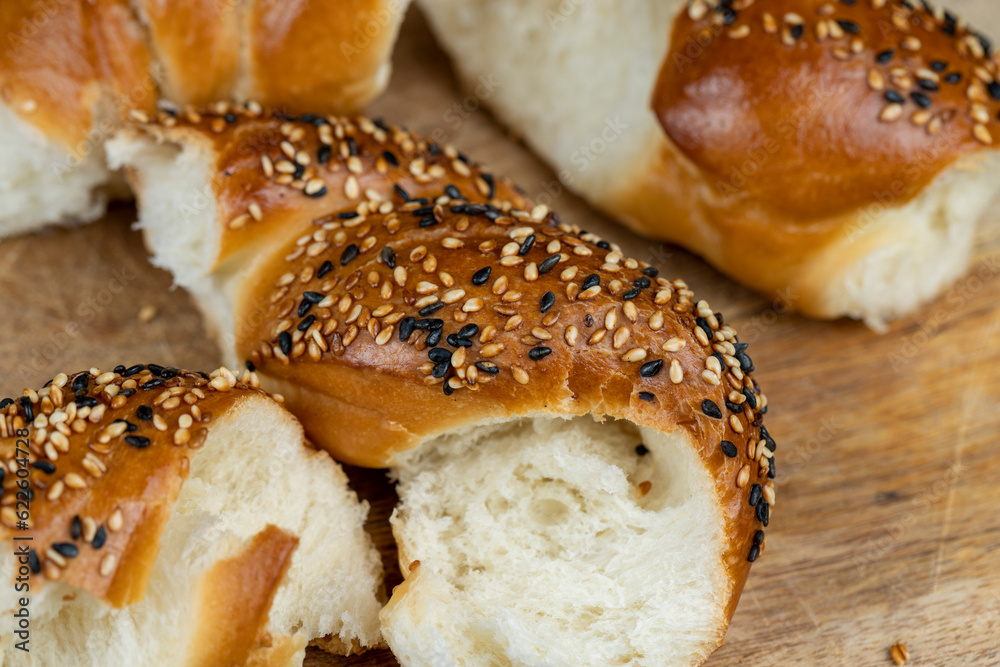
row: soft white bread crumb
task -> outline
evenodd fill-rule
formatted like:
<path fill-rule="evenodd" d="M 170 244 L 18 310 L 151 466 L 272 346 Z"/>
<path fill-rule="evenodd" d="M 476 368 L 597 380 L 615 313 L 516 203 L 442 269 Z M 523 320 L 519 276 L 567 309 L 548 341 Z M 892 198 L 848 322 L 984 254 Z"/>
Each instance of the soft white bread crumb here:
<path fill-rule="evenodd" d="M 381 614 L 385 638 L 403 667 L 527 665 L 698 665 L 720 642 L 725 620 L 720 556 L 724 548 L 714 486 L 683 434 L 665 435 L 620 422 L 598 423 L 588 416 L 574 419 L 538 418 L 486 426 L 433 440 L 397 457 L 393 470 L 399 481 L 400 504 L 391 518 L 407 579 Z M 635 448 L 643 442 L 650 452 L 641 457 Z M 638 486 L 647 481 L 652 485 L 644 496 Z"/>
<path fill-rule="evenodd" d="M 107 199 L 106 184 L 112 177 L 105 163 L 102 141 L 89 143 L 72 151 L 45 137 L 39 130 L 20 119 L 9 107 L 0 102 L 0 126 L 6 128 L 0 134 L 0 211 L 0 238 L 32 230 L 51 223 L 89 222 L 103 215 Z"/>
<path fill-rule="evenodd" d="M 653 235 L 677 241 L 720 265 L 720 259 L 712 256 L 719 232 L 708 213 L 721 206 L 710 182 L 686 192 L 678 206 L 697 232 L 680 238 L 668 232 L 671 220 L 631 220 L 621 212 L 623 203 L 650 195 L 638 185 L 643 177 L 661 171 L 665 144 L 682 172 L 695 168 L 666 137 L 650 106 L 675 16 L 687 5 L 679 0 L 630 3 L 626 12 L 615 0 L 593 0 L 585 3 L 556 0 L 420 0 L 420 4 L 458 73 L 471 91 L 483 75 L 496 82 L 482 102 L 555 168 L 561 181 L 597 206 L 639 229 L 657 230 Z M 960 161 L 943 171 L 913 201 L 901 202 L 890 193 L 840 220 L 817 220 L 817 225 L 843 222 L 842 232 L 810 256 L 782 257 L 770 248 L 750 248 L 746 251 L 771 257 L 776 273 L 787 264 L 798 266 L 776 285 L 767 275 L 754 278 L 790 307 L 821 318 L 853 317 L 880 331 L 888 321 L 913 312 L 939 295 L 967 270 L 976 225 L 1000 187 L 1000 159 L 992 157 Z M 956 0 L 954 10 L 971 18 L 986 17 L 995 4 L 984 0 Z M 988 32 L 992 27 L 987 20 L 979 24 Z M 677 175 L 661 173 L 663 180 Z"/>
<path fill-rule="evenodd" d="M 368 509 L 349 488 L 343 470 L 326 454 L 304 447 L 301 427 L 291 415 L 267 398 L 250 396 L 218 416 L 202 449 L 191 459 L 190 472 L 168 522 L 146 596 L 141 602 L 116 611 L 90 595 L 61 583 L 49 584 L 31 599 L 31 654 L 12 649 L 8 629 L 1 633 L 6 655 L 3 664 L 107 667 L 120 665 L 169 666 L 191 664 L 192 656 L 218 619 L 197 617 L 197 605 L 202 574 L 218 561 L 238 554 L 252 538 L 270 523 L 299 538 L 298 545 L 270 608 L 267 629 L 277 645 L 290 654 L 268 664 L 301 665 L 307 642 L 330 634 L 347 648 L 372 647 L 380 642 L 378 619 L 382 572 L 380 559 L 363 526 Z M 4 609 L 16 607 L 10 585 L 2 587 Z M 9 582 L 13 563 L 8 549 L 1 564 Z M 226 603 L 238 608 L 242 601 L 235 599 Z"/>

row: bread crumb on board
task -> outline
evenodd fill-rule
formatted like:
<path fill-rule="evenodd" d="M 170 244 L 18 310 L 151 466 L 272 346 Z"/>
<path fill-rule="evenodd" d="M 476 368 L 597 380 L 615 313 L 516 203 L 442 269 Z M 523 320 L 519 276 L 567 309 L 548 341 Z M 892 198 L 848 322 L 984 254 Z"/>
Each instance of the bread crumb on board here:
<path fill-rule="evenodd" d="M 895 643 L 890 649 L 890 654 L 894 662 L 897 666 L 901 666 L 905 664 L 909 657 L 909 653 L 906 647 L 901 643 Z"/>
<path fill-rule="evenodd" d="M 138 316 L 138 321 L 142 324 L 146 324 L 152 321 L 158 315 L 158 309 L 153 304 L 146 304 L 139 309 Z"/>

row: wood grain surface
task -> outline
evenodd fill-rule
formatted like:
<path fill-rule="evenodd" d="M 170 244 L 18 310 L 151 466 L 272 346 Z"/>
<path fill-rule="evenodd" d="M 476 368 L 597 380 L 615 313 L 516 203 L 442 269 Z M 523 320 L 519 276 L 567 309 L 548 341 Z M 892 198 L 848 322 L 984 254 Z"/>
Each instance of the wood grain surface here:
<path fill-rule="evenodd" d="M 765 423 L 778 441 L 778 496 L 764 555 L 756 564 L 724 645 L 708 665 L 891 665 L 889 646 L 901 641 L 910 649 L 910 665 L 1000 665 L 1000 211 L 986 219 L 971 270 L 947 295 L 880 336 L 853 322 L 815 323 L 786 312 L 788 302 L 771 302 L 742 288 L 683 251 L 628 235 L 559 187 L 554 175 L 478 108 L 481 102 L 460 90 L 419 15 L 411 11 L 396 56 L 391 90 L 370 111 L 457 146 L 500 172 L 511 174 L 532 195 L 555 206 L 566 219 L 619 240 L 629 253 L 662 267 L 666 276 L 683 276 L 697 293 L 726 314 L 749 347 L 771 407 Z M 140 237 L 129 229 L 135 210 L 123 203 L 97 224 L 6 241 L 0 247 L 0 395 L 15 395 L 25 386 L 39 386 L 59 371 L 147 362 L 211 369 L 219 356 L 185 292 L 171 289 L 169 276 L 147 265 Z M 372 505 L 370 531 L 385 556 L 388 589 L 400 580 L 387 521 L 395 497 L 382 472 L 351 469 L 353 485 Z M 396 664 L 386 650 L 340 660 L 311 650 L 306 665 L 383 667 Z M 159 314 L 145 325 L 136 316 L 149 303 Z"/>

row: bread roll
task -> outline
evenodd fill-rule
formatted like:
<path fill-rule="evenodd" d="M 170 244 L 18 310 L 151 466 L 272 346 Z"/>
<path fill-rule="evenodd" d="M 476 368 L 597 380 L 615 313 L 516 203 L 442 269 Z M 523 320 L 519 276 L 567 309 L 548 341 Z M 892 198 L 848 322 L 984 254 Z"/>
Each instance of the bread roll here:
<path fill-rule="evenodd" d="M 314 441 L 346 462 L 389 467 L 399 481 L 400 504 L 392 520 L 405 579 L 382 614 L 384 636 L 402 665 L 637 665 L 698 664 L 721 643 L 751 565 L 761 552 L 774 498 L 774 442 L 761 424 L 768 402 L 751 376 L 753 363 L 731 327 L 680 280 L 661 279 L 654 268 L 623 256 L 618 246 L 563 222 L 544 206 L 533 206 L 509 182 L 481 170 L 456 150 L 365 119 L 264 117 L 248 117 L 213 135 L 210 122 L 138 125 L 112 143 L 113 160 L 126 165 L 140 201 L 140 223 L 157 261 L 194 292 L 231 352 L 257 369 L 266 385 L 282 392 Z M 196 195 L 204 201 L 195 211 L 185 209 Z"/>
<path fill-rule="evenodd" d="M 332 2 L 249 0 L 6 0 L 0 4 L 0 32 L 6 36 L 0 46 L 0 134 L 0 237 L 28 231 L 49 223 L 90 221 L 103 214 L 108 196 L 128 196 L 128 191 L 105 165 L 104 144 L 129 112 L 140 118 L 153 113 L 160 98 L 179 108 L 224 100 L 255 99 L 286 110 L 308 109 L 342 113 L 357 110 L 381 91 L 389 80 L 391 48 L 410 0 L 340 0 Z"/>
<path fill-rule="evenodd" d="M 470 82 L 487 73 L 504 84 L 482 101 L 554 167 L 563 183 L 639 233 L 688 247 L 734 278 L 781 301 L 781 305 L 818 318 L 855 317 L 878 329 L 936 296 L 967 269 L 976 223 L 1000 185 L 1000 164 L 996 156 L 1000 85 L 988 41 L 942 10 L 927 11 L 925 3 L 898 0 L 735 2 L 713 3 L 702 0 L 630 3 L 627 10 L 612 0 L 578 3 L 546 1 L 421 0 L 421 6 L 463 80 Z"/>
<path fill-rule="evenodd" d="M 0 591 L 0 604 L 10 622 L 0 629 L 0 663 L 7 665 L 301 665 L 309 641 L 345 653 L 380 644 L 378 617 L 382 573 L 380 558 L 363 527 L 368 509 L 349 488 L 345 474 L 326 454 L 308 447 L 299 424 L 275 399 L 258 389 L 257 377 L 247 371 L 240 380 L 223 368 L 210 376 L 151 365 L 57 376 L 42 389 L 0 402 L 0 477 L 3 487 L 0 533 L 9 547 L 0 556 L 4 585 Z M 28 609 L 27 627 L 18 636 L 18 612 Z M 28 495 L 30 507 L 14 503 Z"/>

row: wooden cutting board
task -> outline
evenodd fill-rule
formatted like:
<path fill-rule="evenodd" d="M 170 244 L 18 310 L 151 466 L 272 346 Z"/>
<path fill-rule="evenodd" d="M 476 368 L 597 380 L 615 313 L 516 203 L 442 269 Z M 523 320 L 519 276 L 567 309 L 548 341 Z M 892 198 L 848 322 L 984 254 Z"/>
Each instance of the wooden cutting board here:
<path fill-rule="evenodd" d="M 763 557 L 755 566 L 724 645 L 708 665 L 890 665 L 889 647 L 899 640 L 909 648 L 911 665 L 999 665 L 1000 656 L 1000 210 L 987 219 L 970 272 L 945 296 L 880 336 L 853 322 L 816 323 L 785 312 L 784 305 L 754 295 L 683 251 L 626 234 L 559 187 L 554 174 L 505 133 L 459 89 L 419 15 L 411 12 L 396 57 L 391 90 L 370 110 L 425 135 L 440 137 L 515 179 L 533 196 L 546 194 L 565 218 L 620 241 L 630 254 L 659 265 L 667 276 L 680 275 L 735 325 L 750 348 L 771 407 L 766 423 L 778 441 L 778 497 Z M 211 370 L 219 357 L 186 293 L 171 289 L 169 276 L 148 266 L 140 237 L 129 229 L 135 210 L 119 204 L 98 224 L 0 242 L 0 395 L 15 395 L 25 386 L 38 386 L 59 371 L 147 362 Z M 385 558 L 388 590 L 400 580 L 387 520 L 395 498 L 381 471 L 349 470 L 355 489 L 372 503 L 370 530 Z M 395 665 L 387 650 L 341 660 L 310 650 L 306 665 Z M 154 320 L 141 324 L 137 314 L 146 304 L 158 309 Z"/>

